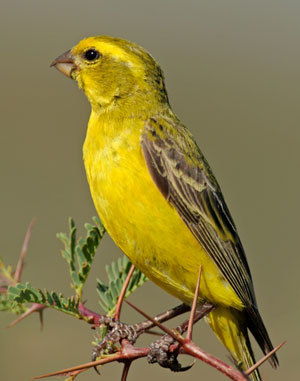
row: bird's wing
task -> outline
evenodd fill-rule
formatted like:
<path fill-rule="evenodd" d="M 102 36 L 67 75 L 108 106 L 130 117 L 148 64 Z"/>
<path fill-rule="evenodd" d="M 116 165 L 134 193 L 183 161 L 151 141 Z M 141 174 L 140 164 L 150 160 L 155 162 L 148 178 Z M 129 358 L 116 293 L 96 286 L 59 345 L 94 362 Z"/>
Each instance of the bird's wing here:
<path fill-rule="evenodd" d="M 220 270 L 224 277 L 228 281 L 247 309 L 255 308 L 256 304 L 251 275 L 244 251 L 231 216 L 225 202 L 220 189 L 204 157 L 189 132 L 184 126 L 170 118 L 156 117 L 148 120 L 145 124 L 141 139 L 142 149 L 147 166 L 153 180 L 167 201 L 174 206 L 180 216 L 195 237 Z"/>
<path fill-rule="evenodd" d="M 225 278 L 232 287 L 246 308 L 247 314 L 247 325 L 265 354 L 274 349 L 257 307 L 250 271 L 244 251 L 235 226 L 217 182 L 213 175 L 209 166 L 189 131 L 173 117 L 158 117 L 151 118 L 145 123 L 141 138 L 141 145 L 146 164 L 153 180 L 164 197 L 176 210 L 189 229 L 217 266 Z M 279 364 L 275 353 L 269 360 L 274 368 Z"/>

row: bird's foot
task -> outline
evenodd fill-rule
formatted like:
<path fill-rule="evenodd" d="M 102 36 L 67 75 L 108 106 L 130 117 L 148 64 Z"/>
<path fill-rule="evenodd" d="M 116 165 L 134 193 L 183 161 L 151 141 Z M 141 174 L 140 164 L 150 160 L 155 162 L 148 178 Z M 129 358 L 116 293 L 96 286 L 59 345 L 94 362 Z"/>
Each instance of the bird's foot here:
<path fill-rule="evenodd" d="M 104 326 L 100 327 L 100 342 L 93 348 L 92 357 L 93 362 L 102 354 L 111 354 L 119 350 L 118 342 L 119 344 L 122 339 L 127 339 L 133 345 L 137 339 L 142 332 L 139 328 L 138 324 L 132 325 L 124 323 L 112 319 Z"/>
<path fill-rule="evenodd" d="M 98 322 L 100 323 L 99 330 L 99 337 L 96 338 L 98 344 L 93 348 L 92 357 L 93 361 L 102 355 L 115 353 L 115 352 L 121 350 L 119 345 L 123 339 L 127 339 L 130 344 L 134 344 L 137 339 L 140 335 L 154 326 L 153 322 L 149 320 L 132 325 L 127 324 L 108 316 L 102 316 L 102 319 Z M 157 321 L 165 321 L 177 316 L 189 310 L 189 307 L 184 304 L 180 304 L 180 305 L 156 316 Z M 128 302 L 132 307 L 137 308 L 130 303 Z"/>
<path fill-rule="evenodd" d="M 179 363 L 177 358 L 179 353 L 179 346 L 174 339 L 170 336 L 166 334 L 159 339 L 152 343 L 149 348 L 149 352 L 147 358 L 148 363 L 157 363 L 161 366 L 169 369 L 174 372 L 182 372 L 187 370 L 191 368 L 193 364 L 188 366 L 184 367 Z"/>
<path fill-rule="evenodd" d="M 181 372 L 189 370 L 194 364 L 189 365 L 184 367 L 179 363 L 177 359 L 180 352 L 180 345 L 175 338 L 170 336 L 171 335 L 166 334 L 156 341 L 150 345 L 148 354 L 147 359 L 149 363 L 157 363 L 161 366 L 169 369 L 175 372 Z M 205 303 L 197 309 L 197 312 L 195 308 L 190 318 L 178 326 L 175 330 L 177 334 L 181 335 L 188 330 L 186 341 L 191 341 L 191 334 L 192 332 L 190 324 L 192 319 L 193 324 L 202 318 L 214 308 L 213 304 Z"/>

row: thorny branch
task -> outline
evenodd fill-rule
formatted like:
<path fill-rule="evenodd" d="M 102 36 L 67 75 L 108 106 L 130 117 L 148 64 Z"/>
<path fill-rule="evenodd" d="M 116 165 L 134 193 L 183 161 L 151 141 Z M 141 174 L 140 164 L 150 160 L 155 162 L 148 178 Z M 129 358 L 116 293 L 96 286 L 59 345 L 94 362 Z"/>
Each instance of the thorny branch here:
<path fill-rule="evenodd" d="M 190 319 L 186 321 L 174 330 L 170 330 L 161 323 L 181 313 L 186 312 L 189 307 L 181 305 L 154 318 L 142 311 L 131 303 L 127 301 L 127 303 L 149 320 L 135 325 L 142 332 L 155 326 L 157 326 L 174 339 L 175 344 L 169 348 L 171 351 L 178 350 L 182 354 L 187 354 L 208 364 L 216 369 L 234 381 L 247 381 L 247 376 L 265 361 L 272 355 L 268 354 L 244 374 L 211 355 L 205 352 L 194 343 L 191 338 L 192 332 L 192 325 L 208 313 L 214 307 L 205 303 L 197 312 L 195 307 L 200 283 L 201 271 L 201 267 L 199 273 L 198 284 L 196 290 Z M 66 374 L 72 375 L 81 370 L 106 364 L 107 363 L 118 361 L 124 363 L 124 366 L 121 381 L 126 381 L 130 366 L 133 361 L 146 356 L 149 354 L 149 348 L 137 348 L 126 339 L 120 339 L 120 347 L 118 351 L 112 354 L 91 362 L 60 371 L 49 373 L 35 378 L 37 379 Z M 188 336 L 184 339 L 181 334 L 188 330 Z M 281 343 L 272 353 L 276 352 L 284 343 Z M 93 312 L 90 316 L 95 320 L 95 315 Z M 97 315 L 98 323 L 102 320 Z M 110 323 L 113 324 L 113 318 Z M 87 313 L 91 312 L 87 309 Z"/>
<path fill-rule="evenodd" d="M 282 343 L 275 348 L 244 373 L 232 367 L 211 355 L 205 352 L 192 341 L 192 335 L 193 325 L 213 309 L 213 305 L 205 303 L 197 309 L 198 295 L 201 277 L 201 268 L 200 266 L 198 279 L 193 302 L 189 319 L 184 322 L 179 326 L 172 330 L 165 327 L 162 323 L 169 320 L 190 310 L 190 307 L 184 304 L 178 306 L 158 315 L 154 318 L 141 310 L 130 302 L 126 301 L 129 305 L 143 315 L 147 320 L 130 326 L 135 332 L 136 338 L 131 342 L 126 338 L 120 336 L 119 340 L 120 344 L 117 348 L 114 353 L 107 355 L 100 355 L 100 358 L 94 361 L 59 371 L 46 374 L 35 378 L 35 380 L 58 375 L 75 377 L 79 374 L 88 369 L 116 361 L 125 363 L 120 381 L 126 381 L 132 362 L 140 358 L 147 357 L 149 353 L 149 348 L 138 348 L 133 345 L 137 337 L 146 332 L 150 332 L 151 328 L 157 326 L 171 338 L 169 351 L 189 355 L 208 364 L 231 379 L 237 381 L 247 381 L 249 375 L 272 355 L 286 343 Z M 99 314 L 90 310 L 81 303 L 79 303 L 79 312 L 88 322 L 96 327 L 102 325 L 106 325 L 109 329 L 118 331 L 124 324 L 119 321 L 120 313 L 126 290 L 134 270 L 134 266 L 132 266 L 120 294 L 117 305 L 115 314 L 113 318 Z M 34 219 L 29 226 L 25 238 L 16 270 L 13 279 L 6 279 L 6 284 L 0 291 L 5 294 L 8 285 L 15 284 L 20 281 L 25 257 L 34 223 Z M 39 312 L 42 326 L 42 311 L 47 307 L 39 304 L 32 303 L 32 306 L 22 315 L 11 324 L 10 327 L 16 324 L 34 312 Z M 103 349 L 107 343 L 108 334 L 102 343 Z M 182 334 L 187 331 L 185 339 Z"/>

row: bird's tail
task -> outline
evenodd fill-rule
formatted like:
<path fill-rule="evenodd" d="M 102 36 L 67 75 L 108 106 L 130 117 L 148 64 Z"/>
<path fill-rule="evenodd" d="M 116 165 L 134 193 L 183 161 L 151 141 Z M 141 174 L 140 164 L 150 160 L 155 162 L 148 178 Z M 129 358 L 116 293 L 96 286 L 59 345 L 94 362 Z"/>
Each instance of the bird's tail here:
<path fill-rule="evenodd" d="M 251 367 L 256 362 L 250 342 L 247 330 L 247 327 L 243 313 L 229 308 L 219 307 L 210 312 L 207 316 L 206 320 L 218 338 L 229 351 L 237 365 L 239 367 L 244 371 Z M 249 376 L 252 381 L 261 381 L 260 373 L 257 369 Z"/>

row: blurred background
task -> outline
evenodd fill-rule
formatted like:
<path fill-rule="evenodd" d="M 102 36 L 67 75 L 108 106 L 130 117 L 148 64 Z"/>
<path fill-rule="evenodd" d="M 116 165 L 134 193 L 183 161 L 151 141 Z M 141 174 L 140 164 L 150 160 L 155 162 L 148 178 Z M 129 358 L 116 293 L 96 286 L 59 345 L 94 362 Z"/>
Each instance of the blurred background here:
<path fill-rule="evenodd" d="M 240 233 L 252 271 L 260 310 L 275 346 L 285 339 L 289 342 L 279 351 L 280 367 L 276 372 L 267 364 L 260 368 L 265 380 L 299 379 L 298 351 L 299 335 L 299 193 L 300 97 L 299 2 L 291 0 L 273 1 L 194 0 L 138 1 L 65 0 L 59 1 L 16 0 L 0 2 L 1 85 L 0 90 L 0 165 L 1 181 L 0 254 L 7 265 L 16 263 L 27 227 L 33 216 L 37 218 L 29 248 L 22 280 L 31 282 L 34 286 L 71 294 L 67 267 L 60 255 L 61 244 L 56 238 L 56 232 L 67 231 L 67 217 L 72 216 L 83 234 L 82 226 L 96 214 L 91 199 L 82 162 L 82 149 L 90 108 L 82 92 L 76 88 L 76 84 L 49 67 L 52 60 L 87 36 L 105 34 L 125 38 L 139 43 L 154 55 L 164 70 L 170 100 L 174 110 L 193 133 L 215 172 Z M 4 329 L 15 317 L 4 313 L 0 314 L 0 381 L 24 381 L 44 373 L 88 362 L 91 356 L 93 333 L 87 324 L 46 309 L 43 333 L 39 329 L 38 316 L 34 315 L 12 329 Z M 197 362 L 191 371 L 177 375 L 139 359 L 132 367 L 128 380 L 189 380 L 202 379 L 216 381 L 226 379 L 207 365 Z M 88 308 L 98 310 L 95 277 L 105 279 L 104 265 L 119 256 L 120 252 L 107 235 L 102 242 L 85 290 Z M 133 302 L 153 315 L 177 304 L 176 300 L 150 283 L 130 297 Z M 228 361 L 226 351 L 202 321 L 196 329 L 195 339 L 203 349 Z M 106 365 L 101 371 L 103 380 L 120 380 L 121 364 Z M 122 317 L 124 321 L 135 322 L 142 318 L 125 306 Z M 97 380 L 99 376 L 92 369 L 80 376 L 80 380 Z M 187 365 L 191 359 L 183 357 L 182 362 Z"/>

